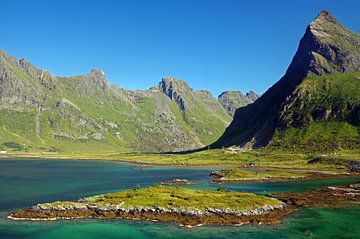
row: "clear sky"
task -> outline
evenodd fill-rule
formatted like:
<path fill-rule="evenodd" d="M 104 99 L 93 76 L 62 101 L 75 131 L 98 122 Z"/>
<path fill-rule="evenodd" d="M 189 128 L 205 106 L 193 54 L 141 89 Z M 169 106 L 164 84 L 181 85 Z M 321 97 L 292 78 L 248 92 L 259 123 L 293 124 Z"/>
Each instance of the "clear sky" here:
<path fill-rule="evenodd" d="M 102 69 L 111 83 L 130 89 L 146 89 L 158 83 L 163 76 L 172 76 L 186 80 L 195 89 L 208 89 L 216 96 L 224 90 L 240 90 L 244 92 L 251 90 L 262 93 L 283 75 L 295 52 L 306 27 L 321 10 L 326 9 L 333 13 L 339 21 L 356 32 L 360 33 L 360 0 L 305 0 L 293 1 L 287 0 L 279 1 L 203 0 L 127 0 L 88 0 L 84 1 L 66 0 L 0 0 L 0 27 L 1 31 L 0 48 L 19 58 L 25 58 L 40 68 L 46 69 L 58 76 L 67 76 L 87 73 L 93 68 Z"/>

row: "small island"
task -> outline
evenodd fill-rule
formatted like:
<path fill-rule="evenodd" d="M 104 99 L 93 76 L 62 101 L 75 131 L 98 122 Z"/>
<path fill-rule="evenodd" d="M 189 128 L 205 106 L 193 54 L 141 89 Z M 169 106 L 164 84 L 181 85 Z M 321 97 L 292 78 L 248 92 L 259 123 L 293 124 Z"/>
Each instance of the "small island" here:
<path fill-rule="evenodd" d="M 232 183 L 255 182 L 268 182 L 291 181 L 306 180 L 315 179 L 330 178 L 350 176 L 348 175 L 350 174 L 343 171 L 328 170 L 328 171 L 313 170 L 293 169 L 278 169 L 274 168 L 268 169 L 257 168 L 253 170 L 248 170 L 241 168 L 231 168 L 212 172 L 210 175 L 215 183 Z"/>
<path fill-rule="evenodd" d="M 208 224 L 225 225 L 262 224 L 271 224 L 278 223 L 283 216 L 288 214 L 294 210 L 294 208 L 275 198 L 248 193 L 238 192 L 231 192 L 223 190 L 195 190 L 178 187 L 157 185 L 141 189 L 132 189 L 120 192 L 112 193 L 89 197 L 75 201 L 70 201 L 46 203 L 20 210 L 11 214 L 9 218 L 15 220 L 49 220 L 72 219 L 88 218 L 107 219 L 117 219 L 146 220 L 177 223 L 181 226 L 187 227 L 204 225 Z"/>
<path fill-rule="evenodd" d="M 188 185 L 195 184 L 195 183 L 186 179 L 176 179 L 168 181 L 164 182 L 159 183 L 162 185 Z"/>

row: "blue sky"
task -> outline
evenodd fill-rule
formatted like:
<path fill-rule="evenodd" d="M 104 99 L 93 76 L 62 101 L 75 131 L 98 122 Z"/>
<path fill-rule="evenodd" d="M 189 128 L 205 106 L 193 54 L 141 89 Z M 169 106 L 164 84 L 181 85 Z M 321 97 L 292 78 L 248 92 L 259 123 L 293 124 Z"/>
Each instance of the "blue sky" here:
<path fill-rule="evenodd" d="M 56 1 L 42 0 L 1 0 L 0 27 L 1 31 L 0 48 L 19 58 L 26 58 L 38 67 L 48 70 L 57 76 L 67 76 L 87 73 L 93 68 L 102 69 L 111 83 L 130 89 L 146 89 L 158 83 L 163 76 L 172 76 L 186 80 L 195 89 L 208 89 L 216 96 L 224 90 L 240 90 L 245 92 L 251 89 L 261 94 L 283 75 L 295 52 L 306 27 L 321 10 L 326 9 L 333 13 L 338 20 L 356 32 L 360 33 L 360 0 L 349 1 L 344 0 L 322 1 L 318 0 L 284 1 L 198 0 L 151 0 L 146 1 L 132 0 L 127 1 L 103 0 L 72 1 L 68 0 Z"/>

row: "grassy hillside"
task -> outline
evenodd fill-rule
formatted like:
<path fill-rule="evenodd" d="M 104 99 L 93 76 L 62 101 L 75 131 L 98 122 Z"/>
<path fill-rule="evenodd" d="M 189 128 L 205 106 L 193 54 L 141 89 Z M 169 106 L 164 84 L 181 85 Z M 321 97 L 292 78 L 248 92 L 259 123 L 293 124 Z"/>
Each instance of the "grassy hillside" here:
<path fill-rule="evenodd" d="M 360 145 L 360 72 L 353 72 L 344 74 L 338 73 L 322 76 L 311 76 L 305 79 L 303 83 L 299 85 L 288 101 L 290 104 L 285 104 L 284 109 L 281 113 L 280 120 L 282 126 L 277 129 L 271 142 L 268 148 L 279 148 L 292 151 L 323 152 L 332 152 L 338 149 L 358 149 Z"/>
<path fill-rule="evenodd" d="M 0 120 L 0 149 L 8 151 L 45 152 L 70 153 L 106 153 L 138 151 L 153 152 L 187 150 L 202 147 L 216 140 L 226 128 L 231 118 L 216 99 L 208 91 L 197 91 L 192 89 L 183 81 L 171 78 L 165 78 L 159 85 L 147 90 L 132 91 L 110 85 L 101 71 L 93 69 L 89 74 L 70 77 L 54 77 L 49 73 L 35 67 L 28 62 L 14 58 L 4 52 L 0 52 L 0 111 L 2 116 Z M 185 107 L 181 106 L 177 100 L 166 93 L 161 84 L 171 88 L 174 94 L 181 99 Z"/>

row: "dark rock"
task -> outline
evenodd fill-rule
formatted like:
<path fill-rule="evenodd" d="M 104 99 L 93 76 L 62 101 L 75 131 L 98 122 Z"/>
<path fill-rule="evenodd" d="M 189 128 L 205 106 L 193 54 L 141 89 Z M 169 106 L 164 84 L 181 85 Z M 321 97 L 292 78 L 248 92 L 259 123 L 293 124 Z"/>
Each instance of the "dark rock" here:
<path fill-rule="evenodd" d="M 350 161 L 348 166 L 348 170 L 351 172 L 360 172 L 360 161 Z"/>

